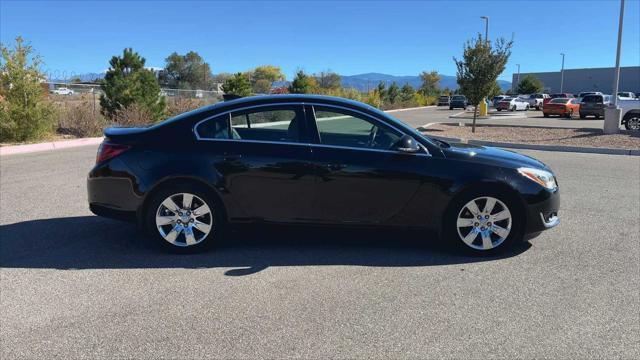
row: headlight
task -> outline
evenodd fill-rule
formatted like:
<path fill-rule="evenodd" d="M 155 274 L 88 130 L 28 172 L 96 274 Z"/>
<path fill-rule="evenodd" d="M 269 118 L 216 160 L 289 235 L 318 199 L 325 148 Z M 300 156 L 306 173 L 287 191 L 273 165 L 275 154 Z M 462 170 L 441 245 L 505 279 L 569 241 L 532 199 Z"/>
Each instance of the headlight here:
<path fill-rule="evenodd" d="M 527 168 L 523 167 L 518 169 L 518 172 L 522 175 L 533 181 L 550 190 L 554 190 L 557 188 L 557 184 L 554 175 L 550 172 L 543 170 L 531 168 Z"/>

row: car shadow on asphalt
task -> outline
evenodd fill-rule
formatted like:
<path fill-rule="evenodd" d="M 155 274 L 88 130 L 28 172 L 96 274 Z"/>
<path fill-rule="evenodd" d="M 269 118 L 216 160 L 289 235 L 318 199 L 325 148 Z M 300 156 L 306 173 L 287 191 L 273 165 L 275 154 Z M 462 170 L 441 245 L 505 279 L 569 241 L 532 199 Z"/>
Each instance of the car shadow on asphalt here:
<path fill-rule="evenodd" d="M 492 257 L 475 257 L 456 253 L 441 245 L 434 234 L 409 230 L 379 230 L 289 226 L 254 226 L 229 230 L 224 240 L 219 241 L 213 249 L 203 253 L 180 255 L 163 252 L 147 240 L 143 231 L 133 224 L 92 216 L 82 216 L 28 221 L 0 226 L 0 268 L 27 268 L 71 270 L 80 269 L 199 268 L 232 268 L 224 273 L 228 276 L 241 276 L 253 274 L 273 266 L 345 265 L 383 267 L 434 266 L 499 260 L 521 254 L 532 245 L 525 243 L 503 254 Z"/>

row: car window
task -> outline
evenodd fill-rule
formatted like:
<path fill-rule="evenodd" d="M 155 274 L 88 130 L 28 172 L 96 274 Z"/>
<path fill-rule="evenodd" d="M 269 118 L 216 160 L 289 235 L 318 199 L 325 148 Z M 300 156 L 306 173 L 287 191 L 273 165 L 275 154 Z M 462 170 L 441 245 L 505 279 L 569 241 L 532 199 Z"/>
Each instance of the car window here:
<path fill-rule="evenodd" d="M 337 146 L 344 146 L 349 147 L 388 150 L 403 136 L 397 131 L 357 113 L 339 109 L 324 107 L 314 107 L 314 111 L 316 122 L 321 144 Z"/>
<path fill-rule="evenodd" d="M 263 108 L 244 110 L 231 113 L 231 119 L 230 119 L 232 131 L 238 134 L 239 138 L 245 140 L 288 142 L 297 142 L 301 140 L 300 129 L 303 125 L 303 118 L 294 107 L 278 107 L 276 108 Z"/>
<path fill-rule="evenodd" d="M 463 96 L 453 96 L 453 98 L 451 99 L 456 100 L 465 100 L 465 97 Z"/>
<path fill-rule="evenodd" d="M 551 100 L 550 103 L 558 104 L 562 104 L 566 103 L 568 99 L 564 98 L 558 98 Z"/>
<path fill-rule="evenodd" d="M 300 142 L 303 124 L 303 118 L 297 108 L 289 106 L 283 107 L 275 107 L 261 108 L 242 110 L 219 116 L 201 123 L 196 129 L 197 133 L 201 138 L 218 139 L 252 140 L 257 141 L 288 142 Z"/>
<path fill-rule="evenodd" d="M 236 139 L 240 137 L 237 134 L 232 132 L 228 122 L 230 118 L 229 114 L 226 114 L 210 119 L 199 124 L 196 129 L 196 132 L 200 138 L 211 139 Z"/>

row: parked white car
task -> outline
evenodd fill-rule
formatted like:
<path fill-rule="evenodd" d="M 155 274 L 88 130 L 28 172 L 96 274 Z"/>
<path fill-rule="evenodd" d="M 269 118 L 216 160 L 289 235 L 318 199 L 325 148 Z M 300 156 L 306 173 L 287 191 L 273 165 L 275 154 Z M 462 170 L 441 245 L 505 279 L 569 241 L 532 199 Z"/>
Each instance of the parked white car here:
<path fill-rule="evenodd" d="M 621 110 L 622 125 L 624 125 L 627 130 L 640 130 L 640 99 L 636 99 L 632 100 L 622 100 L 618 101 L 618 105 Z"/>
<path fill-rule="evenodd" d="M 528 98 L 527 100 L 531 108 L 536 108 L 534 109 L 538 110 L 542 109 L 544 100 L 546 98 L 550 98 L 549 94 L 539 93 L 535 94 L 531 94 Z"/>
<path fill-rule="evenodd" d="M 619 100 L 631 100 L 636 99 L 636 94 L 632 92 L 618 92 L 617 95 Z"/>
<path fill-rule="evenodd" d="M 74 91 L 70 89 L 65 87 L 61 87 L 61 88 L 55 89 L 51 92 L 54 94 L 61 95 L 73 95 L 74 93 Z"/>
<path fill-rule="evenodd" d="M 530 106 L 527 99 L 508 97 L 508 98 L 503 99 L 497 104 L 496 108 L 498 111 L 505 110 L 513 111 L 520 110 L 529 110 Z"/>

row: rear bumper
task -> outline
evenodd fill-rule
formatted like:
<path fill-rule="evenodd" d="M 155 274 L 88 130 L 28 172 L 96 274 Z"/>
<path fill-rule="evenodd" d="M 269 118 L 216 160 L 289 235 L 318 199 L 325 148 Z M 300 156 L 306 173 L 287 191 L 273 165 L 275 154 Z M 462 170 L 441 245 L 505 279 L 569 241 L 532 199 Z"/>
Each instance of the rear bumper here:
<path fill-rule="evenodd" d="M 604 109 L 580 109 L 580 114 L 585 116 L 594 115 L 598 115 L 604 117 Z"/>
<path fill-rule="evenodd" d="M 526 211 L 527 223 L 525 230 L 525 233 L 537 233 L 555 227 L 561 222 L 558 214 L 560 205 L 560 197 L 559 190 L 552 192 L 545 190 L 546 194 L 538 197 L 542 199 L 533 204 L 529 204 Z"/>
<path fill-rule="evenodd" d="M 107 217 L 127 220 L 136 218 L 136 214 L 143 202 L 143 196 L 136 192 L 136 187 L 134 184 L 137 180 L 120 159 L 114 159 L 106 163 L 98 165 L 89 173 L 87 180 L 87 191 L 89 207 L 94 214 Z"/>

